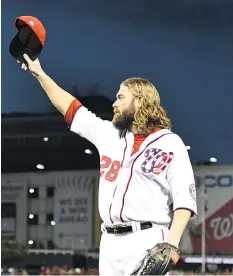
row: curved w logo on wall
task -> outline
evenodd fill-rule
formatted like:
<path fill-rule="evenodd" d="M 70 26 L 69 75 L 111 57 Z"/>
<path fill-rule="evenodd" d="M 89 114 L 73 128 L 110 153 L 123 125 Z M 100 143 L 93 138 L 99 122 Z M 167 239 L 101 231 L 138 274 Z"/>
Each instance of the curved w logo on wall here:
<path fill-rule="evenodd" d="M 227 216 L 223 217 L 219 217 L 221 216 L 215 218 L 210 221 L 210 226 L 213 230 L 213 237 L 217 240 L 223 240 L 223 239 L 231 237 L 233 234 L 233 209 L 231 213 Z"/>
<path fill-rule="evenodd" d="M 206 220 L 206 233 L 207 231 L 206 240 L 206 252 L 209 253 L 219 252 L 220 253 L 233 253 L 233 199 L 232 199 L 219 209 Z M 197 238 L 192 238 L 193 247 L 195 253 L 201 253 L 201 237 Z M 201 233 L 201 224 L 197 228 L 197 232 Z"/>

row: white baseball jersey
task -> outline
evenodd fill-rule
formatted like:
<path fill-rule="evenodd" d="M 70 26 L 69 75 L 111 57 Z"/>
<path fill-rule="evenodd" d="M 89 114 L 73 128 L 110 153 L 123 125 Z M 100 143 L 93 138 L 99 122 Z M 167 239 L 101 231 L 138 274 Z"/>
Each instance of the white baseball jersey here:
<path fill-rule="evenodd" d="M 173 210 L 180 208 L 188 209 L 197 215 L 196 196 L 193 171 L 186 148 L 180 137 L 168 130 L 162 129 L 148 136 L 142 143 L 138 151 L 132 155 L 134 140 L 134 135 L 128 132 L 124 138 L 120 138 L 118 131 L 110 121 L 102 120 L 84 107 L 82 105 L 76 112 L 72 120 L 70 130 L 85 138 L 95 145 L 99 152 L 100 156 L 100 174 L 99 197 L 99 210 L 101 218 L 106 225 L 122 224 L 131 221 L 150 221 L 156 223 L 168 225 L 171 221 L 169 206 L 173 202 Z"/>

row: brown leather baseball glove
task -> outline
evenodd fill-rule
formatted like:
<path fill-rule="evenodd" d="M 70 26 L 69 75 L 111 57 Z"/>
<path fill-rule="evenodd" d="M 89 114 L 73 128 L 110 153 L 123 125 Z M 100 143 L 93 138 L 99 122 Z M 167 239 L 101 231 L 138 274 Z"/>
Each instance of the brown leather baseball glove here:
<path fill-rule="evenodd" d="M 152 249 L 148 250 L 147 251 L 144 257 L 138 265 L 134 270 L 131 275 L 164 275 L 170 271 L 175 266 L 178 261 L 180 257 L 180 250 L 176 247 L 168 243 L 163 242 L 165 243 L 159 243 L 155 245 Z"/>

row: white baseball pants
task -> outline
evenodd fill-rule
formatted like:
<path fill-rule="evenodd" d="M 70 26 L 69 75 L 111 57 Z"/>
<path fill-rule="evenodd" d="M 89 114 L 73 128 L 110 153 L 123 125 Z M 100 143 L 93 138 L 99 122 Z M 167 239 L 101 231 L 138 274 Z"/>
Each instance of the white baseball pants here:
<path fill-rule="evenodd" d="M 123 235 L 119 235 L 109 234 L 103 231 L 101 239 L 100 246 L 99 270 L 100 276 L 129 276 L 131 273 L 141 260 L 146 252 L 146 250 L 151 249 L 156 243 L 165 241 L 169 231 L 168 228 L 162 226 L 154 225 L 152 228 L 141 230 L 131 233 Z"/>

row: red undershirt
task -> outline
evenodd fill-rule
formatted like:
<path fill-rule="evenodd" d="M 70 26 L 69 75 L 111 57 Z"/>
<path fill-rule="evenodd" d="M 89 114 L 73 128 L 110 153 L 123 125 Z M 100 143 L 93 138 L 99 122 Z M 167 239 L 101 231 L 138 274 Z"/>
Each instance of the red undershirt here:
<path fill-rule="evenodd" d="M 147 136 L 137 134 L 135 135 L 134 136 L 134 142 L 133 149 L 131 155 L 131 156 L 139 150 L 140 146 L 147 137 Z M 156 127 L 152 133 L 156 132 L 160 130 L 161 129 Z"/>
<path fill-rule="evenodd" d="M 140 146 L 142 143 L 146 138 L 146 136 L 142 135 L 134 135 L 134 142 L 133 149 L 131 155 L 131 156 L 138 151 Z"/>

